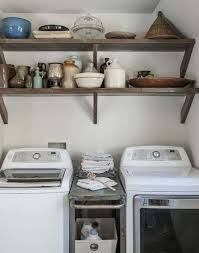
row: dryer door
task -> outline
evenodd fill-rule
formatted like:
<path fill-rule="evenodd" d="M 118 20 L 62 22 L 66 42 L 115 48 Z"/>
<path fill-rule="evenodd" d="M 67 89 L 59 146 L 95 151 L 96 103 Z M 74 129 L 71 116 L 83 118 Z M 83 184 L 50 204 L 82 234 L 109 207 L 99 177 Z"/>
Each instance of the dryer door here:
<path fill-rule="evenodd" d="M 139 196 L 135 198 L 135 214 L 134 219 L 135 229 L 134 233 L 135 237 L 135 253 L 198 253 L 199 251 L 198 235 L 199 223 L 199 199 L 194 198 L 194 199 L 175 198 L 158 196 L 153 197 Z"/>

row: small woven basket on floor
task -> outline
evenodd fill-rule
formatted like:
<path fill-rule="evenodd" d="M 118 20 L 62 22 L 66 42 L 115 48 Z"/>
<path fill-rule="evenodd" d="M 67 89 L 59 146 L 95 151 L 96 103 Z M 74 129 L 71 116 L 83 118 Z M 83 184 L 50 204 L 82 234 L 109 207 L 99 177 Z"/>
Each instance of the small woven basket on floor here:
<path fill-rule="evenodd" d="M 164 16 L 162 12 L 158 12 L 158 16 L 154 23 L 152 25 L 145 37 L 147 39 L 178 39 L 181 38 L 177 35 L 172 26 L 167 20 Z"/>

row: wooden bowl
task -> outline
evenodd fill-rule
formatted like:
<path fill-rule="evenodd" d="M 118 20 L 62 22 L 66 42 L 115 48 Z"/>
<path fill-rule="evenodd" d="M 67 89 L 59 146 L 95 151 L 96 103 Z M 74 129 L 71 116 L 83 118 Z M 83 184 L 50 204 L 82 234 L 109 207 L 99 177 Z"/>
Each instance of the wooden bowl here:
<path fill-rule="evenodd" d="M 149 78 L 145 77 L 147 78 L 139 78 L 131 79 L 129 80 L 129 84 L 137 88 L 182 88 L 190 84 L 194 84 L 196 82 L 193 80 L 191 80 L 183 78 L 175 78 L 171 77 L 155 78 L 153 77 Z"/>

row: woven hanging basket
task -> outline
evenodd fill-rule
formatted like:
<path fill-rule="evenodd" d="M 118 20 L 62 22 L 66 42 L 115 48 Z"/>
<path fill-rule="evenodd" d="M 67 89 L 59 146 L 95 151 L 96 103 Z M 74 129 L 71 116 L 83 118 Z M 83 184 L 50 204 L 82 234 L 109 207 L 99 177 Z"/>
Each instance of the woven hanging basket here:
<path fill-rule="evenodd" d="M 166 18 L 164 16 L 162 12 L 159 12 L 158 15 L 157 19 L 155 21 L 152 25 L 145 37 L 147 39 L 178 39 L 181 37 L 177 35 L 175 30 L 173 29 L 172 24 L 168 22 Z"/>

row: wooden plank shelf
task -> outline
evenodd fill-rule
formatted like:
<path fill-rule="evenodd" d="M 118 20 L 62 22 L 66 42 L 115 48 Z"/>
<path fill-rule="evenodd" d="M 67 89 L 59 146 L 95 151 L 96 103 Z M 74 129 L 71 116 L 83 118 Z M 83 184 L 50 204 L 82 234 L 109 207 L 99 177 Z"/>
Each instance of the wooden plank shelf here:
<path fill-rule="evenodd" d="M 97 125 L 97 118 L 98 110 L 97 112 L 98 100 L 98 96 L 165 96 L 182 97 L 186 97 L 181 113 L 181 123 L 185 123 L 187 116 L 194 98 L 195 94 L 199 93 L 199 89 L 195 89 L 193 85 L 183 88 L 134 88 L 112 89 L 106 88 L 88 89 L 84 88 L 62 89 L 64 88 L 56 89 L 36 89 L 26 88 L 22 89 L 18 88 L 0 88 L 0 113 L 5 124 L 8 124 L 8 116 L 6 108 L 2 97 L 9 96 L 68 96 L 93 96 L 93 123 Z"/>
<path fill-rule="evenodd" d="M 0 39 L 0 45 L 3 50 L 10 51 L 37 51 L 35 50 L 42 51 L 63 51 L 67 50 L 74 51 L 92 51 L 94 45 L 98 45 L 98 51 L 159 51 L 184 51 L 191 45 L 195 44 L 195 39 L 176 39 L 166 40 L 164 39 L 160 40 L 138 39 L 86 39 L 82 40 L 78 39 L 37 39 L 31 38 L 29 39 Z"/>
<path fill-rule="evenodd" d="M 184 54 L 180 69 L 180 77 L 185 77 L 185 76 L 195 43 L 195 39 L 190 39 L 186 38 L 180 39 L 173 39 L 169 40 L 165 39 L 160 40 L 138 39 L 87 39 L 83 40 L 73 39 L 37 39 L 33 38 L 25 39 L 4 39 L 0 38 L 0 63 L 6 63 L 4 55 L 4 51 L 83 51 L 93 51 L 93 60 L 95 67 L 97 67 L 98 57 L 98 51 L 136 51 L 167 52 L 183 52 Z M 54 96 L 73 95 L 93 96 L 93 120 L 94 124 L 97 124 L 97 114 L 98 96 L 183 96 L 186 98 L 181 113 L 181 123 L 185 122 L 195 95 L 195 94 L 199 93 L 197 89 L 189 86 L 189 87 L 181 89 L 137 89 L 133 88 L 117 89 L 105 89 L 101 88 L 97 89 L 40 89 L 0 89 L 0 113 L 5 124 L 8 124 L 8 116 L 5 104 L 3 98 L 5 96 Z"/>
<path fill-rule="evenodd" d="M 48 95 L 46 96 L 65 95 L 93 95 L 93 93 L 97 93 L 97 95 L 108 96 L 125 96 L 123 95 L 132 96 L 185 96 L 193 93 L 193 87 L 187 87 L 189 88 L 184 87 L 186 88 L 120 88 L 116 89 L 112 88 L 75 88 L 69 89 L 61 88 L 57 89 L 49 88 L 44 89 L 44 88 L 40 89 L 28 88 L 0 88 L 0 95 L 9 96 L 30 96 L 39 95 L 43 96 Z"/>

